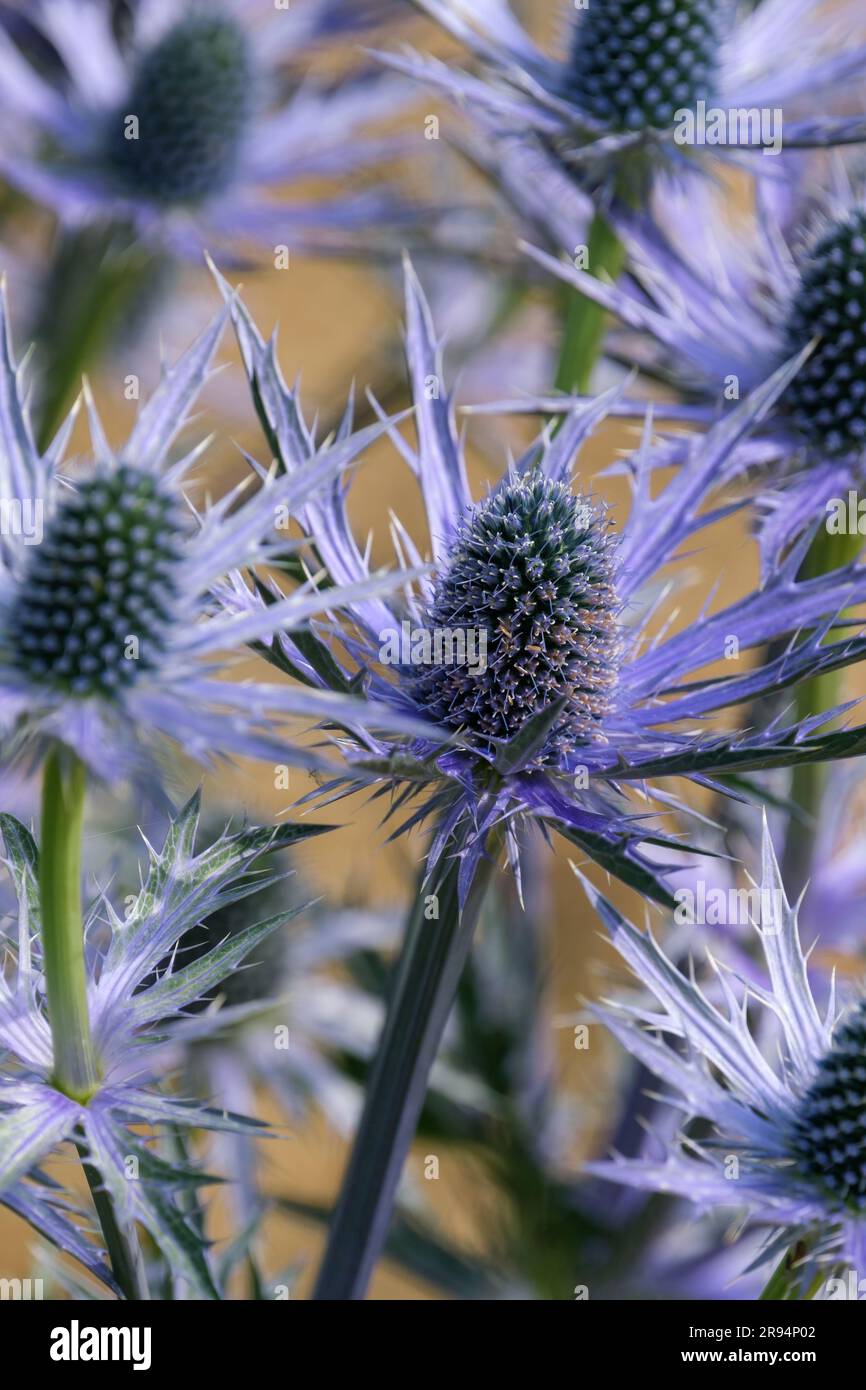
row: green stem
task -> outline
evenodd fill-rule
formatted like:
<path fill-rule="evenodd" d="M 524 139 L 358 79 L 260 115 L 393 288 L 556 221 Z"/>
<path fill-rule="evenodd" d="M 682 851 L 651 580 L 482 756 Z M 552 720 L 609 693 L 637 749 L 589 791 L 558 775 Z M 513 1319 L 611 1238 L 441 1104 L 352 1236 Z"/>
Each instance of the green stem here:
<path fill-rule="evenodd" d="M 150 1300 L 141 1249 L 134 1229 L 120 1226 L 110 1197 L 105 1188 L 99 1173 L 87 1160 L 87 1150 L 85 1143 L 78 1143 L 77 1147 L 106 1246 L 113 1274 L 127 1302 Z"/>
<path fill-rule="evenodd" d="M 81 894 L 81 847 L 86 786 L 86 768 L 72 752 L 56 747 L 46 757 L 43 774 L 39 884 L 42 926 L 42 954 L 53 1048 L 53 1085 L 75 1100 L 85 1105 L 97 1088 L 99 1075 L 90 1032 Z M 142 1258 L 134 1231 L 122 1228 L 98 1171 L 88 1161 L 84 1134 L 75 1139 L 115 1277 L 126 1299 L 139 1300 L 148 1297 Z"/>
<path fill-rule="evenodd" d="M 800 894 L 810 876 L 813 841 L 826 781 L 826 767 L 818 763 L 805 763 L 793 768 L 790 796 L 801 814 L 790 818 L 787 829 L 782 867 L 787 892 L 792 901 Z M 799 575 L 800 580 L 815 578 L 855 561 L 863 541 L 859 535 L 832 535 L 823 527 L 816 535 Z M 835 707 L 842 699 L 844 671 L 840 669 L 816 676 L 798 687 L 795 697 L 795 714 L 798 722 Z"/>
<path fill-rule="evenodd" d="M 86 782 L 85 766 L 71 753 L 56 747 L 46 758 L 43 780 L 39 884 L 41 904 L 43 961 L 54 1056 L 54 1084 L 67 1095 L 85 1104 L 97 1087 L 98 1073 L 90 1032 L 81 901 L 81 841 Z"/>
<path fill-rule="evenodd" d="M 48 446 L 80 385 L 81 375 L 93 366 L 121 327 L 126 334 L 152 294 L 154 280 L 161 272 L 161 262 L 150 252 L 138 245 L 131 230 L 120 224 L 61 233 L 49 268 L 33 333 L 40 373 L 36 412 L 38 443 L 42 450 Z"/>
<path fill-rule="evenodd" d="M 453 856 L 437 890 L 438 918 L 426 919 L 427 898 L 421 892 L 411 914 L 388 1005 L 384 1029 L 369 1076 L 363 1112 L 329 1232 L 329 1238 L 313 1297 L 319 1300 L 361 1300 L 386 1240 L 398 1182 L 423 1106 L 428 1080 L 470 950 L 485 894 L 493 876 L 500 841 L 494 836 L 488 844 L 488 857 L 481 859 L 461 914 L 458 901 L 459 858 Z"/>
<path fill-rule="evenodd" d="M 606 311 L 594 301 L 569 288 L 565 308 L 565 319 L 555 386 L 561 392 L 584 394 L 589 390 L 593 370 L 601 349 Z M 596 211 L 591 225 L 588 246 L 588 271 L 599 280 L 606 276 L 615 282 L 622 270 L 625 258 L 624 247 L 605 216 Z"/>
<path fill-rule="evenodd" d="M 759 1296 L 759 1301 L 811 1301 L 829 1276 L 826 1269 L 815 1272 L 807 1284 L 803 1283 L 804 1270 L 802 1263 L 808 1253 L 808 1242 L 801 1241 L 791 1247 L 782 1258 Z"/>

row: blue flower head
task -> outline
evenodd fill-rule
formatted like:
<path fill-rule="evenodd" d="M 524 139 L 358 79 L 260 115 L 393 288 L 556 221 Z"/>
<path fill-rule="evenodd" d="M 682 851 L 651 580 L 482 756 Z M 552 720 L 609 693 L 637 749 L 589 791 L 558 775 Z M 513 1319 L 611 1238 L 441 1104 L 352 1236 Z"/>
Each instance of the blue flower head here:
<path fill-rule="evenodd" d="M 804 1237 L 812 1255 L 802 1271 L 805 1284 L 815 1261 L 833 1264 L 843 1259 L 861 1270 L 866 1246 L 866 1003 L 861 997 L 839 1010 L 832 990 L 826 1015 L 819 1012 L 814 1000 L 798 932 L 797 911 L 788 904 L 765 825 L 759 918 L 755 923 L 769 979 L 768 988 L 740 978 L 710 958 L 709 979 L 701 985 L 694 970 L 684 975 L 649 934 L 639 931 L 589 885 L 587 889 L 617 948 L 655 1004 L 632 1002 L 594 1007 L 595 1014 L 666 1087 L 665 1102 L 683 1114 L 681 1139 L 664 1159 L 613 1160 L 589 1164 L 589 1171 L 613 1181 L 682 1197 L 704 1207 L 745 1207 L 754 1222 L 774 1232 L 765 1258 Z M 693 1120 L 709 1122 L 710 1132 L 704 1139 L 688 1134 Z"/>
<path fill-rule="evenodd" d="M 562 79 L 564 88 L 572 100 L 601 126 L 620 130 L 672 127 L 678 110 L 695 107 L 699 98 L 717 88 L 723 41 L 731 17 L 730 8 L 708 0 L 617 0 L 613 3 L 577 9 Z"/>
<path fill-rule="evenodd" d="M 538 751 L 539 760 L 556 762 L 592 737 L 609 704 L 616 677 L 617 637 L 613 542 L 607 517 L 596 503 L 576 496 L 564 482 L 548 479 L 540 470 L 527 472 L 489 495 L 459 527 L 423 621 L 429 630 L 451 630 L 473 625 L 485 634 L 484 671 L 473 673 L 466 664 L 410 666 L 402 674 L 415 701 L 430 719 L 470 735 L 491 753 L 564 694 L 569 698 Z"/>
<path fill-rule="evenodd" d="M 139 123 L 138 138 L 130 139 L 116 113 L 107 124 L 104 161 L 133 197 L 147 198 L 156 203 L 194 203 L 223 192 L 238 174 L 240 157 L 253 110 L 255 76 L 252 49 L 242 24 L 228 13 L 189 12 L 169 28 L 141 57 L 133 70 L 126 104 Z"/>
<path fill-rule="evenodd" d="M 262 0 L 179 1 L 145 0 L 130 8 L 124 24 L 115 24 L 110 0 L 47 0 L 32 7 L 24 33 L 13 37 L 0 23 L 0 103 L 10 135 L 0 155 L 0 173 L 11 183 L 72 225 L 109 219 L 132 225 L 140 236 L 182 255 L 198 257 L 203 245 L 229 253 L 280 246 L 359 249 L 373 224 L 378 227 L 378 247 L 387 225 L 404 221 L 408 210 L 388 189 L 347 191 L 317 204 L 273 200 L 274 188 L 311 177 L 347 176 L 397 151 L 393 138 L 358 138 L 358 123 L 378 121 L 400 98 L 392 85 L 365 70 L 335 87 L 321 82 L 287 83 L 281 70 L 301 61 L 310 45 L 377 18 L 377 7 L 362 6 L 350 16 L 341 0 L 312 0 L 302 15 Z"/>
<path fill-rule="evenodd" d="M 77 411 L 73 411 L 44 455 L 35 447 L 12 354 L 4 300 L 0 304 L 0 489 L 10 521 L 0 533 L 0 722 L 7 761 L 54 739 L 69 745 L 98 777 L 111 781 L 148 776 L 157 742 L 164 735 L 202 763 L 232 753 L 281 763 L 294 757 L 277 727 L 290 714 L 336 717 L 356 708 L 352 697 L 335 695 L 332 711 L 287 684 L 243 685 L 217 679 L 216 654 L 243 649 L 287 623 L 305 623 L 310 611 L 325 611 L 333 600 L 308 586 L 270 605 L 255 621 L 227 617 L 211 594 L 218 581 L 243 588 L 239 570 L 292 548 L 279 531 L 282 513 L 333 470 L 335 474 L 384 429 L 380 424 L 321 453 L 310 470 L 278 481 L 272 472 L 260 473 L 258 491 L 234 491 L 201 512 L 192 509 L 182 484 L 208 441 L 175 459 L 169 452 L 208 373 L 226 318 L 222 313 L 164 376 L 119 453 L 110 448 L 90 394 L 86 392 L 93 450 L 90 460 L 61 474 L 61 465 Z M 389 582 L 381 578 L 371 582 L 376 590 Z"/>
<path fill-rule="evenodd" d="M 815 146 L 866 139 L 863 116 L 812 116 L 815 99 L 833 90 L 836 95 L 859 79 L 865 34 L 855 4 L 843 5 L 838 28 L 827 27 L 808 1 L 768 0 L 756 7 L 725 0 L 614 0 L 569 7 L 566 39 L 554 56 L 538 47 L 504 0 L 413 0 L 416 5 L 464 45 L 476 61 L 477 71 L 470 73 L 415 53 L 385 58 L 393 66 L 445 92 L 469 114 L 481 143 L 496 147 L 495 157 L 482 160 L 507 191 L 528 211 L 551 216 L 545 209 L 563 169 L 620 193 L 644 188 L 647 175 L 664 167 L 681 166 L 689 145 L 699 144 L 683 118 L 710 113 L 772 112 L 787 146 Z M 718 144 L 729 150 L 766 145 L 765 136 L 739 130 L 738 117 L 718 132 Z M 516 190 L 529 148 L 534 148 L 534 187 Z M 842 35 L 857 39 L 855 49 L 842 47 Z"/>
<path fill-rule="evenodd" d="M 818 338 L 816 348 L 789 388 L 784 403 L 794 425 L 811 447 L 832 454 L 863 450 L 866 445 L 866 328 L 866 212 L 854 208 L 823 233 L 805 257 L 785 325 L 786 347 L 791 355 Z"/>
<path fill-rule="evenodd" d="M 730 713 L 738 704 L 855 658 L 863 643 L 843 636 L 825 644 L 838 609 L 866 595 L 864 571 L 852 565 L 807 583 L 798 577 L 803 543 L 779 558 L 765 585 L 741 601 L 650 640 L 649 624 L 662 618 L 640 595 L 659 580 L 680 546 L 715 520 L 702 506 L 727 458 L 790 381 L 793 369 L 786 366 L 716 427 L 673 480 L 652 496 L 650 432 L 631 464 L 635 503 L 620 533 L 587 489 L 571 490 L 572 465 L 582 443 L 617 401 L 617 392 L 572 412 L 554 437 L 544 433 L 479 503 L 473 502 L 444 384 L 438 342 L 420 285 L 409 266 L 406 277 L 408 359 L 416 403 L 417 449 L 394 428 L 389 435 L 422 488 L 434 571 L 417 589 L 407 584 L 403 603 L 352 602 L 344 626 L 314 627 L 314 643 L 281 633 L 269 649 L 270 660 L 320 690 L 362 691 L 379 706 L 424 722 L 431 737 L 384 739 L 355 733 L 338 741 L 347 770 L 326 786 L 337 796 L 372 783 L 394 798 L 390 814 L 415 803 L 401 828 L 436 819 L 431 868 L 448 848 L 459 857 L 465 891 L 491 832 L 503 838 L 515 864 L 519 825 L 525 821 L 556 829 L 610 870 L 652 895 L 668 900 L 667 890 L 639 843 L 649 834 L 622 791 L 669 777 L 699 778 L 857 751 L 864 739 L 863 729 L 815 736 L 829 711 L 811 721 L 740 732 Z M 281 377 L 273 354 L 236 298 L 232 300 L 235 326 L 266 436 L 287 475 L 307 468 L 317 452 L 296 398 Z M 324 568 L 337 584 L 364 584 L 368 575 L 368 557 L 355 542 L 346 513 L 346 487 L 341 481 L 320 490 L 298 514 Z M 706 670 L 723 656 L 727 637 L 735 633 L 741 650 L 756 651 L 802 629 L 815 629 L 810 639 L 759 657 L 755 668 L 707 678 Z M 397 521 L 391 530 L 402 562 L 417 570 L 423 559 Z M 264 594 L 247 591 L 228 600 L 244 611 L 267 608 Z M 338 433 L 352 439 L 351 406 Z M 700 727 L 713 714 L 723 722 L 711 732 Z M 444 751 L 433 739 L 445 733 L 454 745 Z"/>
<path fill-rule="evenodd" d="M 574 265 L 529 247 L 531 256 L 548 270 L 613 313 L 624 327 L 624 345 L 614 333 L 612 352 L 625 351 L 652 374 L 663 376 L 687 403 L 663 408 L 672 421 L 709 425 L 745 393 L 788 360 L 798 359 L 799 369 L 772 409 L 730 456 L 719 483 L 758 468 L 760 479 L 784 480 L 784 493 L 767 498 L 769 552 L 822 510 L 828 499 L 859 483 L 866 455 L 866 217 L 862 192 L 839 171 L 835 186 L 812 187 L 808 180 L 760 183 L 755 216 L 735 230 L 726 218 L 722 195 L 715 186 L 690 187 L 686 195 L 666 186 L 652 220 L 614 203 L 609 211 L 629 252 L 629 271 L 616 285 L 599 280 Z M 567 397 L 500 404 L 498 408 L 567 410 L 576 402 Z M 681 435 L 664 441 L 663 458 L 674 463 L 688 454 L 690 439 Z M 645 405 L 623 403 L 620 413 L 641 418 Z"/>

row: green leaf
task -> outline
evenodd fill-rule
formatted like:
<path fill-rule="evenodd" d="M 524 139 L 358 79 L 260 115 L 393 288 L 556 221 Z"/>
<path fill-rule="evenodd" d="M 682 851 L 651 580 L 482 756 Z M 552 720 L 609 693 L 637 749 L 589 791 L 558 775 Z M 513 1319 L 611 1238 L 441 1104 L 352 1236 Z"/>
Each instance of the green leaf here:
<path fill-rule="evenodd" d="M 702 772 L 719 774 L 797 766 L 805 763 L 846 759 L 866 754 L 866 725 L 843 730 L 812 738 L 798 739 L 795 729 L 774 743 L 758 746 L 745 743 L 741 746 L 727 747 L 712 744 L 701 746 L 629 766 L 624 764 L 604 771 L 611 780 L 634 781 L 669 776 L 687 776 Z"/>
<path fill-rule="evenodd" d="M 164 975 L 155 985 L 135 995 L 130 1004 L 130 1009 L 137 1023 L 147 1023 L 164 1017 L 199 999 L 216 986 L 264 939 L 296 916 L 304 908 L 298 907 L 280 913 L 234 934 L 220 945 L 169 975 Z"/>
<path fill-rule="evenodd" d="M 127 1156 L 139 1148 L 129 1128 L 104 1111 L 94 1112 L 88 1108 L 82 1122 L 86 1140 L 86 1164 L 94 1171 L 111 1201 L 120 1226 L 137 1222 L 152 1236 L 168 1264 L 175 1279 L 183 1281 L 192 1297 L 209 1300 L 220 1299 L 207 1261 L 207 1244 L 161 1180 L 128 1180 L 126 1164 Z"/>

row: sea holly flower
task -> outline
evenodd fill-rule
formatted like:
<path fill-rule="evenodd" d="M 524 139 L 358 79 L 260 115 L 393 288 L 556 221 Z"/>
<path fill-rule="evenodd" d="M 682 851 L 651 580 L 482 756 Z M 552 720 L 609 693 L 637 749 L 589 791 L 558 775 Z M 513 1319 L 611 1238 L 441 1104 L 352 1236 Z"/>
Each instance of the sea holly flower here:
<path fill-rule="evenodd" d="M 530 255 L 548 271 L 615 316 L 623 328 L 611 335 L 609 349 L 674 387 L 682 403 L 658 408 L 673 424 L 708 426 L 791 356 L 806 350 L 807 358 L 773 408 L 731 454 L 718 479 L 720 484 L 752 470 L 761 481 L 781 484 L 766 497 L 766 559 L 805 523 L 821 514 L 842 534 L 849 529 L 848 492 L 862 480 L 866 445 L 866 294 L 863 261 L 866 250 L 866 205 L 841 171 L 834 187 L 810 190 L 810 182 L 759 180 L 754 214 L 731 224 L 719 189 L 708 184 L 690 187 L 687 194 L 668 187 L 663 225 L 614 204 L 608 212 L 628 252 L 628 270 L 616 285 L 596 278 L 572 263 L 528 247 Z M 487 410 L 568 412 L 579 400 L 564 395 L 492 403 Z M 663 441 L 657 462 L 680 462 L 692 444 L 681 433 Z M 646 412 L 643 401 L 621 402 L 617 413 L 639 419 Z"/>
<path fill-rule="evenodd" d="M 392 429 L 391 437 L 420 485 L 427 511 L 434 574 L 399 607 L 380 598 L 350 605 L 350 629 L 315 629 L 315 644 L 280 633 L 270 647 L 270 660 L 319 688 L 363 689 L 370 699 L 449 734 L 459 746 L 444 751 L 425 739 L 343 739 L 346 774 L 325 787 L 339 796 L 378 780 L 381 794 L 394 797 L 389 816 L 412 804 L 400 831 L 435 819 L 427 874 L 456 854 L 464 900 L 492 830 L 503 838 L 516 868 L 518 827 L 525 821 L 559 831 L 605 867 L 648 894 L 670 902 L 663 875 L 639 846 L 652 834 L 620 791 L 677 775 L 696 779 L 860 751 L 864 730 L 816 734 L 831 712 L 816 713 L 813 720 L 738 732 L 730 714 L 740 704 L 858 658 L 863 640 L 832 633 L 836 613 L 866 596 L 864 571 L 854 564 L 808 582 L 797 576 L 804 543 L 779 556 L 763 587 L 725 609 L 704 613 L 679 631 L 666 630 L 663 611 L 641 599 L 647 585 L 663 585 L 662 573 L 685 541 L 691 542 L 718 514 L 700 511 L 727 459 L 792 380 L 798 361 L 786 365 L 710 432 L 677 475 L 653 497 L 650 432 L 631 464 L 635 495 L 629 519 L 616 535 L 611 518 L 585 485 L 572 492 L 572 463 L 582 443 L 616 402 L 615 393 L 570 414 L 556 436 L 542 435 L 479 503 L 470 494 L 461 442 L 455 433 L 433 325 L 417 278 L 406 269 L 407 351 L 416 404 L 417 448 Z M 308 467 L 314 449 L 295 393 L 282 382 L 273 352 L 236 298 L 231 310 L 260 417 L 272 449 L 288 476 Z M 352 535 L 346 511 L 347 489 L 340 481 L 319 491 L 299 512 L 300 523 L 315 539 L 317 555 L 336 584 L 365 584 L 369 562 Z M 808 629 L 809 639 L 758 660 L 753 669 L 710 678 L 699 673 L 723 655 L 726 635 L 736 634 L 740 652 L 756 650 Z M 221 591 L 232 611 L 265 612 L 270 595 L 245 589 Z M 398 553 L 413 567 L 421 560 L 404 528 L 392 523 Z M 351 663 L 327 640 L 338 631 Z M 711 733 L 699 727 L 712 713 L 721 721 Z M 352 439 L 350 408 L 340 435 Z M 443 642 L 463 637 L 449 656 Z M 654 622 L 662 622 L 661 635 L 649 640 Z"/>
<path fill-rule="evenodd" d="M 211 586 L 228 574 L 242 587 L 237 568 L 262 562 L 291 548 L 275 527 L 312 489 L 350 463 L 383 430 L 378 424 L 319 453 L 309 469 L 281 479 L 261 470 L 259 491 L 243 499 L 237 489 L 198 513 L 188 503 L 181 487 L 208 442 L 173 460 L 169 451 L 208 373 L 226 318 L 220 314 L 170 370 L 142 410 L 122 450 L 111 449 L 90 394 L 86 393 L 93 453 L 86 465 L 62 476 L 59 471 L 76 416 L 73 410 L 45 454 L 36 450 L 9 339 L 4 301 L 0 309 L 0 491 L 10 522 L 0 534 L 0 718 L 6 759 L 41 751 L 45 743 L 62 742 L 98 777 L 111 782 L 146 777 L 153 764 L 154 742 L 164 735 L 203 763 L 225 755 L 259 757 L 281 763 L 306 756 L 277 736 L 277 724 L 291 714 L 330 718 L 370 713 L 367 704 L 345 696 L 311 696 L 288 684 L 232 683 L 217 679 L 217 657 L 272 635 L 281 624 L 306 621 L 312 611 L 324 612 L 336 598 L 302 586 L 254 618 L 230 620 L 210 596 Z M 372 580 L 371 594 L 392 581 Z"/>
<path fill-rule="evenodd" d="M 476 75 L 415 53 L 387 59 L 392 65 L 446 92 L 490 133 L 526 132 L 551 155 L 550 165 L 568 166 L 591 181 L 639 190 L 648 172 L 665 163 L 681 164 L 688 148 L 705 144 L 727 150 L 822 145 L 866 139 L 864 118 L 814 116 L 814 99 L 855 89 L 866 60 L 862 19 L 854 3 L 843 5 L 836 24 L 830 26 L 809 1 L 768 0 L 756 7 L 703 0 L 611 0 L 572 8 L 564 48 L 553 57 L 538 47 L 504 0 L 413 0 L 417 7 L 465 45 L 482 70 Z M 540 203 L 548 196 L 543 185 L 533 194 Z"/>
<path fill-rule="evenodd" d="M 394 111 L 395 88 L 366 70 L 335 87 L 307 82 L 287 94 L 279 70 L 312 42 L 345 25 L 343 6 L 313 3 L 301 17 L 262 0 L 223 0 L 218 4 L 145 0 L 129 8 L 128 23 L 117 28 L 109 0 L 47 0 L 28 12 L 26 35 L 18 45 L 0 28 L 0 104 L 8 134 L 0 159 L 0 171 L 9 182 L 72 226 L 104 220 L 133 226 L 139 237 L 195 259 L 203 246 L 234 252 L 284 247 L 360 248 L 371 225 L 377 225 L 377 248 L 388 224 L 405 220 L 407 209 L 388 191 L 344 191 L 329 201 L 287 203 L 272 194 L 290 182 L 318 176 L 343 178 L 395 152 L 394 139 L 358 138 L 358 126 Z M 37 58 L 46 48 L 59 60 L 48 67 Z"/>
<path fill-rule="evenodd" d="M 588 884 L 586 888 L 617 950 L 655 1001 L 651 1007 L 639 1000 L 595 1006 L 593 1012 L 629 1051 L 666 1085 L 666 1102 L 682 1115 L 681 1138 L 663 1158 L 614 1159 L 589 1164 L 589 1171 L 618 1183 L 679 1196 L 704 1208 L 726 1207 L 747 1208 L 751 1220 L 774 1233 L 764 1258 L 799 1240 L 812 1255 L 800 1271 L 802 1285 L 809 1285 L 817 1264 L 845 1262 L 862 1270 L 866 1237 L 866 1162 L 864 1158 L 866 1006 L 859 997 L 840 1010 L 832 992 L 826 1013 L 820 1013 L 813 998 L 797 922 L 797 908 L 789 906 L 766 826 L 762 850 L 761 909 L 755 925 L 770 981 L 766 989 L 741 979 L 709 959 L 720 997 L 714 1003 L 693 975 L 676 968 L 650 933 L 639 931 Z M 696 1137 L 691 1124 L 699 1118 L 710 1127 L 707 1138 Z"/>
<path fill-rule="evenodd" d="M 187 1206 L 177 1194 L 213 1180 L 197 1170 L 164 1162 L 134 1125 L 158 1132 L 173 1127 L 262 1134 L 265 1127 L 228 1111 L 193 1102 L 163 1088 L 166 1031 L 198 999 L 231 975 L 249 953 L 293 916 L 294 910 L 273 913 L 188 962 L 183 951 L 185 935 L 214 912 L 274 884 L 279 872 L 257 867 L 262 857 L 320 831 L 313 825 L 226 830 L 212 845 L 196 850 L 199 799 L 196 795 L 173 819 L 161 851 L 149 849 L 149 861 L 139 889 L 123 914 L 105 895 L 94 900 L 84 916 L 88 958 L 86 993 L 98 1073 L 91 1095 L 75 1098 L 59 1088 L 55 1079 L 57 1059 L 44 991 L 38 848 L 26 828 L 11 816 L 0 816 L 6 866 L 15 887 L 19 910 L 3 946 L 14 967 L 0 981 L 0 1044 L 5 1055 L 0 1122 L 0 1189 L 6 1202 L 30 1220 L 40 1164 L 64 1142 L 75 1141 L 86 1167 L 96 1175 L 95 1190 L 108 1193 L 121 1228 L 138 1223 L 150 1233 L 175 1275 L 197 1297 L 218 1297 L 208 1254 Z M 58 1227 L 51 1239 L 80 1256 L 67 1232 Z M 85 1263 L 103 1278 L 95 1249 Z M 208 1018 L 215 1031 L 221 1026 L 218 1011 Z M 50 1208 L 35 1225 L 49 1227 Z"/>

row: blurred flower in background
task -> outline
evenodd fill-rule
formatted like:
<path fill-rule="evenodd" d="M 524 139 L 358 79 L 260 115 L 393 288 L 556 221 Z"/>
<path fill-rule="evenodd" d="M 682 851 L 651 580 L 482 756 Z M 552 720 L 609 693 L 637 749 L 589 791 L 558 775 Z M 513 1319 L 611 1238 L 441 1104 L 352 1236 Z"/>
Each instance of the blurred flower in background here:
<path fill-rule="evenodd" d="M 393 66 L 445 92 L 467 112 L 498 132 L 520 131 L 579 178 L 631 198 L 646 192 L 647 175 L 667 165 L 686 167 L 693 147 L 705 143 L 727 154 L 748 145 L 767 149 L 767 131 L 743 134 L 725 129 L 721 139 L 689 139 L 683 115 L 756 109 L 784 115 L 786 146 L 827 145 L 866 138 L 866 123 L 860 110 L 854 118 L 814 117 L 816 96 L 858 92 L 866 50 L 866 32 L 858 5 L 847 2 L 829 22 L 810 0 L 767 0 L 755 7 L 722 0 L 610 0 L 602 5 L 580 5 L 563 17 L 567 39 L 555 57 L 539 47 L 505 0 L 412 0 L 415 5 L 461 42 L 480 67 L 473 73 L 417 53 L 388 58 Z M 550 192 L 541 180 L 527 195 L 542 204 Z"/>
<path fill-rule="evenodd" d="M 709 425 L 791 356 L 808 348 L 809 356 L 774 408 L 734 450 L 718 479 L 720 485 L 754 470 L 765 483 L 772 469 L 762 530 L 766 531 L 768 558 L 834 497 L 845 496 L 861 477 L 866 449 L 866 271 L 866 214 L 859 180 L 836 161 L 831 175 L 795 163 L 781 180 L 759 180 L 754 211 L 740 210 L 732 217 L 728 197 L 719 186 L 698 184 L 686 191 L 666 186 L 662 224 L 614 205 L 608 214 L 628 251 L 628 270 L 616 285 L 597 278 L 573 264 L 529 247 L 531 257 L 557 278 L 614 315 L 623 327 L 609 339 L 608 352 L 645 370 L 649 381 L 661 381 L 676 391 L 675 403 L 659 405 L 658 414 L 681 426 Z M 548 395 L 534 400 L 490 403 L 489 409 L 563 413 L 579 404 L 582 397 Z M 680 462 L 695 444 L 689 433 L 665 439 L 658 462 Z M 646 402 L 620 404 L 622 415 L 642 419 Z"/>
<path fill-rule="evenodd" d="M 172 284 L 177 258 L 201 264 L 203 249 L 236 261 L 286 266 L 292 253 L 394 256 L 419 218 L 409 198 L 381 177 L 382 166 L 407 154 L 413 141 L 403 132 L 382 133 L 408 103 L 407 86 L 366 61 L 338 79 L 306 71 L 324 43 L 353 37 L 388 8 L 324 3 L 279 9 L 267 0 L 230 0 L 218 5 L 158 0 L 46 0 L 21 12 L 5 4 L 0 11 L 0 117 L 4 126 L 0 172 L 12 190 L 56 215 L 60 226 L 31 303 L 27 335 L 37 343 L 39 436 L 46 445 L 81 375 L 118 335 L 134 340 Z M 378 164 L 381 176 L 371 183 L 366 176 Z"/>
<path fill-rule="evenodd" d="M 20 42 L 1 33 L 2 110 L 15 137 L 4 148 L 0 169 L 11 183 L 73 225 L 101 220 L 131 223 L 137 234 L 181 254 L 198 256 L 203 246 L 222 254 L 246 244 L 272 255 L 280 246 L 327 245 L 329 235 L 347 238 L 378 222 L 380 239 L 399 219 L 397 202 L 381 192 L 303 205 L 268 201 L 266 190 L 315 175 L 346 175 L 395 152 L 394 140 L 365 139 L 361 127 L 395 110 L 400 88 L 370 70 L 335 86 L 284 83 L 279 72 L 301 45 L 340 26 L 341 7 L 312 5 L 307 19 L 297 24 L 293 13 L 248 0 L 228 0 L 219 6 L 142 0 L 121 13 L 109 0 L 51 0 L 30 10 L 15 32 Z M 47 69 L 38 59 L 48 50 L 57 60 Z"/>

